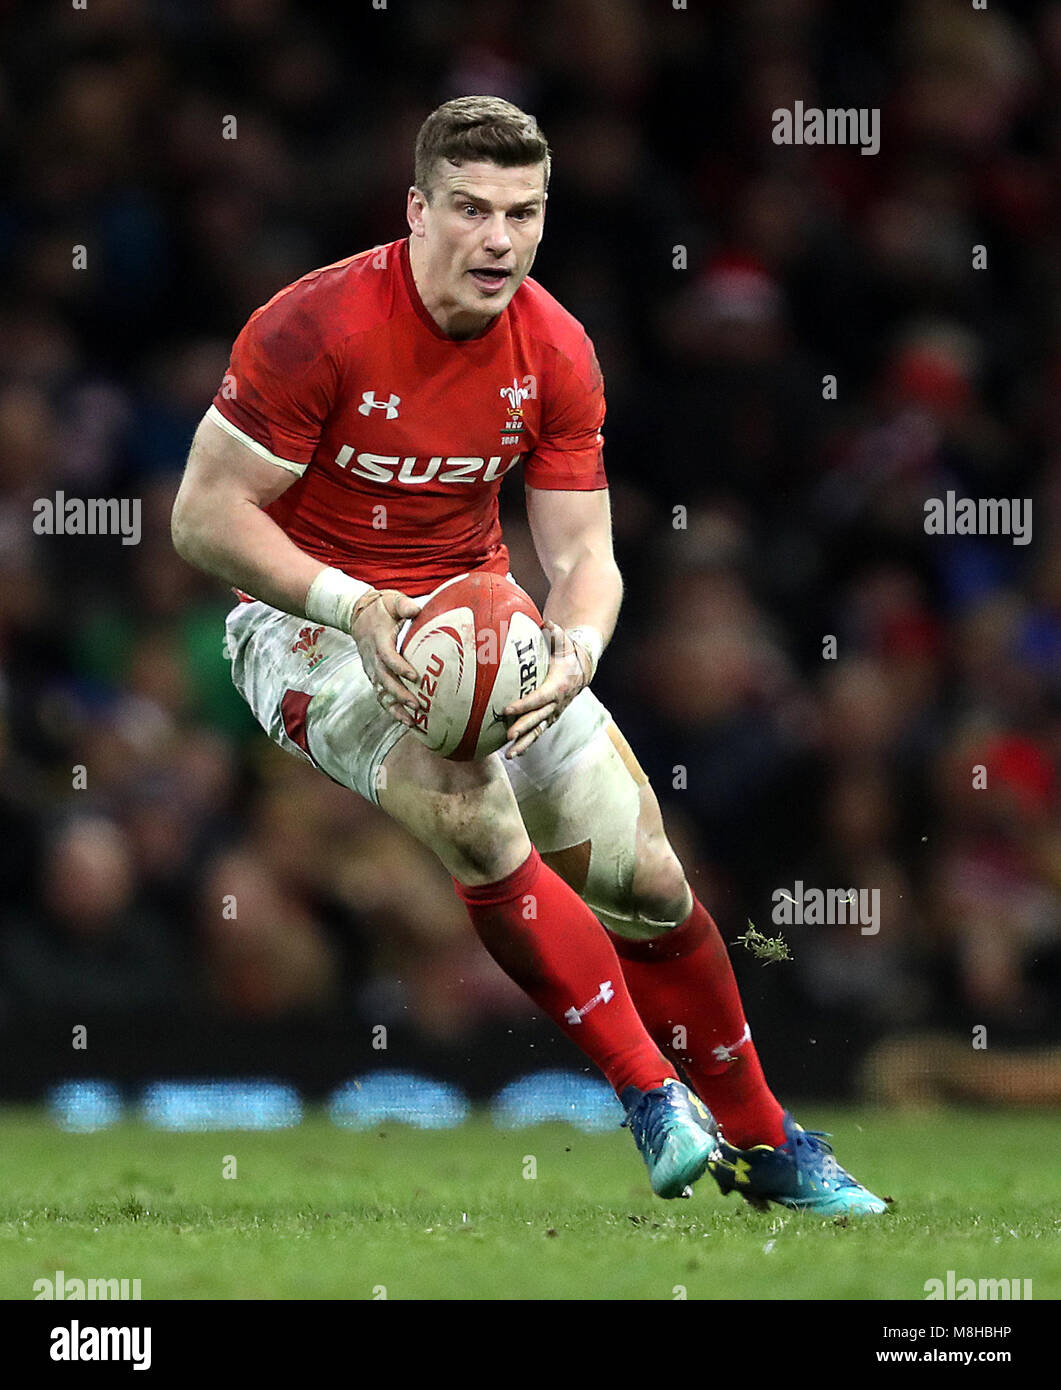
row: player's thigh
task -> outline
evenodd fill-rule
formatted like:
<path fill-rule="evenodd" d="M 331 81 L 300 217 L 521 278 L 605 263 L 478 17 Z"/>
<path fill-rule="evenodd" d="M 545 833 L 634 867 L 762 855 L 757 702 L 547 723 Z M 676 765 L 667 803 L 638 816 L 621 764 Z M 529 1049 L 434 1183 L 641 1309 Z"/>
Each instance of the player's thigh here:
<path fill-rule="evenodd" d="M 384 810 L 436 853 L 449 871 L 467 885 L 491 882 L 509 874 L 523 862 L 531 847 L 511 788 L 496 756 L 480 763 L 456 763 L 438 758 L 379 705 L 353 639 L 335 629 L 314 625 L 258 602 L 234 607 L 226 623 L 226 653 L 232 661 L 233 682 L 268 735 L 279 745 Z"/>
<path fill-rule="evenodd" d="M 496 754 L 482 761 L 456 762 L 437 757 L 410 733 L 395 744 L 384 761 L 378 792 L 380 807 L 436 853 L 449 872 L 468 886 L 493 882 L 510 874 L 524 861 L 532 848 L 512 789 Z"/>
<path fill-rule="evenodd" d="M 304 760 L 374 804 L 378 804 L 377 784 L 384 759 L 406 729 L 380 708 L 354 640 L 338 630 L 313 624 L 259 602 L 236 605 L 226 622 L 226 653 L 232 661 L 232 680 L 261 726 L 280 747 Z"/>
<path fill-rule="evenodd" d="M 631 748 L 603 705 L 588 690 L 578 697 L 559 720 L 515 765 L 507 765 L 524 823 L 544 859 L 580 893 L 609 926 L 627 935 L 654 935 L 688 913 L 688 891 L 683 870 L 667 838 L 658 801 Z"/>

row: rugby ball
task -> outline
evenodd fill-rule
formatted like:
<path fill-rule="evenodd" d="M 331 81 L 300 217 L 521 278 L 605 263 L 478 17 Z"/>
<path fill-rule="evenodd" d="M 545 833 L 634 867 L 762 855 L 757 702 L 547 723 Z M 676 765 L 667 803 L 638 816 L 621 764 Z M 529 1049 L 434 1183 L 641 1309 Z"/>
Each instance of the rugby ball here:
<path fill-rule="evenodd" d="M 418 681 L 406 681 L 418 700 L 413 732 L 434 752 L 448 760 L 467 761 L 487 758 L 508 741 L 507 724 L 501 712 L 508 704 L 537 690 L 547 675 L 550 649 L 540 614 L 530 597 L 507 577 L 481 572 L 454 578 L 429 595 L 418 615 L 404 624 L 395 638 L 398 649 L 419 674 Z"/>

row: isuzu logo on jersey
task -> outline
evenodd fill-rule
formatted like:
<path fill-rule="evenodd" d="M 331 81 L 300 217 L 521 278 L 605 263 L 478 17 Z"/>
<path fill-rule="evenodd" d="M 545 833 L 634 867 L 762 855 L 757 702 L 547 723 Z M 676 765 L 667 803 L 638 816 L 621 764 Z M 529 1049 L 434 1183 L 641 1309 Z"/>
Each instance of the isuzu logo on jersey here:
<path fill-rule="evenodd" d="M 374 482 L 414 485 L 435 481 L 442 483 L 488 483 L 496 480 L 509 471 L 522 457 L 515 453 L 505 462 L 502 457 L 434 456 L 424 459 L 414 456 L 385 456 L 367 452 L 356 453 L 352 446 L 343 446 L 337 453 L 335 461 L 339 467 Z"/>
<path fill-rule="evenodd" d="M 368 416 L 373 409 L 385 409 L 387 419 L 393 419 L 398 417 L 398 409 L 401 399 L 397 394 L 390 394 L 389 399 L 385 401 L 377 401 L 373 391 L 364 391 L 362 395 L 362 404 L 358 407 L 359 413 Z"/>

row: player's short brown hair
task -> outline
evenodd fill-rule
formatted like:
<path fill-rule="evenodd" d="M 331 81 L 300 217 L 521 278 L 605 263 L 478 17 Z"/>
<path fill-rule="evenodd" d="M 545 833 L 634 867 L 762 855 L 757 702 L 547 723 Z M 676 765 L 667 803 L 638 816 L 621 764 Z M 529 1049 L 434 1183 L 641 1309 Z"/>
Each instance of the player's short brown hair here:
<path fill-rule="evenodd" d="M 415 145 L 414 184 L 430 202 L 432 194 L 431 183 L 440 160 L 446 159 L 458 165 L 466 161 L 487 160 L 505 168 L 544 163 L 544 187 L 548 187 L 551 165 L 549 146 L 534 118 L 506 100 L 493 96 L 465 96 L 448 101 L 431 113 L 420 128 Z"/>

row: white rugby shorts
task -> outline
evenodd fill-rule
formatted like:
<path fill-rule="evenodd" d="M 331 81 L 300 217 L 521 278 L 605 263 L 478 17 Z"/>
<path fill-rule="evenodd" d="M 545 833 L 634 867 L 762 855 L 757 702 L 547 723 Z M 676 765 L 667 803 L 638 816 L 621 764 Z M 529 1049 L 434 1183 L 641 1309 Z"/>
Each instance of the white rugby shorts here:
<path fill-rule="evenodd" d="M 293 616 L 260 601 L 240 602 L 231 610 L 226 621 L 225 654 L 232 662 L 232 681 L 265 731 L 280 747 L 306 761 L 377 806 L 377 775 L 389 751 L 409 731 L 380 707 L 352 636 Z M 556 722 L 518 759 L 500 758 L 518 799 L 542 791 L 558 774 L 571 765 L 612 718 L 589 688 L 579 693 Z"/>

